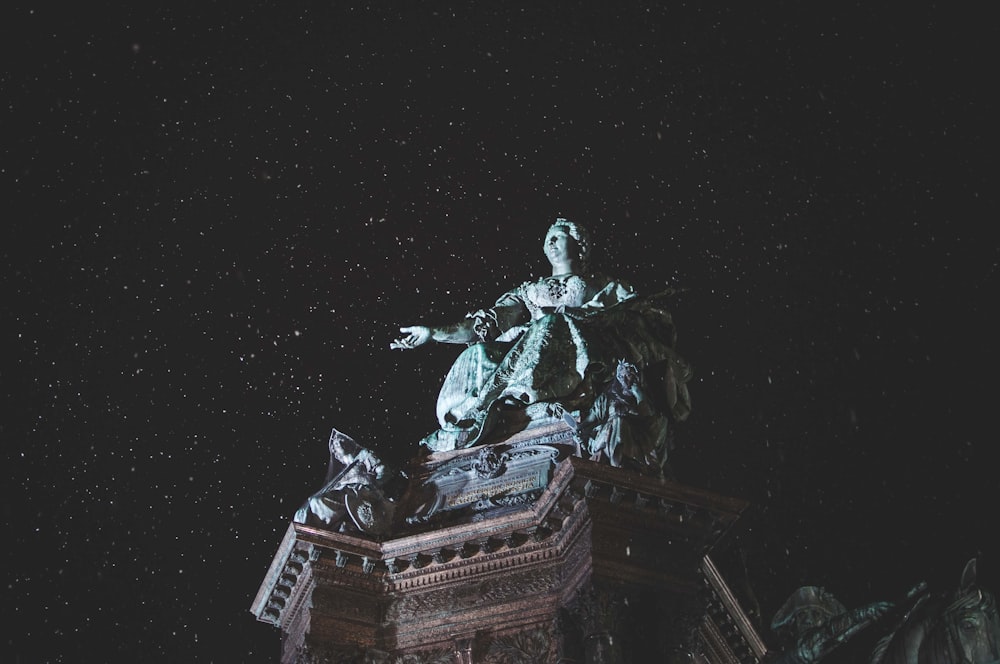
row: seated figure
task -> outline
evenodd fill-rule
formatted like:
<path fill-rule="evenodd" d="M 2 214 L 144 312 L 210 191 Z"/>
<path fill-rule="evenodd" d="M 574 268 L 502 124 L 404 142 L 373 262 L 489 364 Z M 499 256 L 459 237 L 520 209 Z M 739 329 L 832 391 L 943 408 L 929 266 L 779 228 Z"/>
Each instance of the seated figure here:
<path fill-rule="evenodd" d="M 662 475 L 667 458 L 667 415 L 656 408 L 655 401 L 647 392 L 643 384 L 643 377 L 635 365 L 622 360 L 618 364 L 613 381 L 595 400 L 576 427 L 581 444 L 591 460 L 604 461 L 615 467 L 629 467 L 636 470 Z"/>
<path fill-rule="evenodd" d="M 323 486 L 300 507 L 293 518 L 295 522 L 341 532 L 363 532 L 378 535 L 387 533 L 391 527 L 396 505 L 385 490 L 396 478 L 397 473 L 388 470 L 377 456 L 340 431 L 333 429 L 329 441 L 329 464 Z"/>
<path fill-rule="evenodd" d="M 691 406 L 686 385 L 692 374 L 688 364 L 673 351 L 676 335 L 670 313 L 665 308 L 667 293 L 640 298 L 627 283 L 587 269 L 591 243 L 585 228 L 565 219 L 557 219 L 547 232 L 543 247 L 552 268 L 551 275 L 522 284 L 500 296 L 492 307 L 468 314 L 464 320 L 451 325 L 401 327 L 401 336 L 390 344 L 391 349 L 412 349 L 432 341 L 470 345 L 457 358 L 445 380 L 436 405 L 440 428 L 421 442 L 433 451 L 443 451 L 480 444 L 495 424 L 500 410 L 548 403 L 556 413 L 579 413 L 591 435 L 610 458 L 612 450 L 650 449 L 664 440 L 619 447 L 599 430 L 621 409 L 603 408 L 597 398 L 613 388 L 620 363 L 625 362 L 642 374 L 650 399 L 641 404 L 642 416 L 669 414 L 675 421 L 685 419 Z M 657 439 L 665 437 L 666 426 L 647 427 Z"/>

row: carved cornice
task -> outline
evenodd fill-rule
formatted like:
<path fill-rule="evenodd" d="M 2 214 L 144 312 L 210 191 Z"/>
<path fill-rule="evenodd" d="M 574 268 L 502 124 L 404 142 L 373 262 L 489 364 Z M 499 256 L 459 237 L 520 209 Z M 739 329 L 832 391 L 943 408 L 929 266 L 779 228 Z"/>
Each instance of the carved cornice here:
<path fill-rule="evenodd" d="M 705 555 L 701 568 L 704 575 L 704 582 L 708 595 L 707 615 L 705 620 L 711 620 L 712 628 L 711 637 L 725 640 L 728 650 L 743 664 L 751 664 L 761 661 L 767 653 L 766 647 L 710 557 Z"/>
<path fill-rule="evenodd" d="M 730 646 L 729 642 L 711 616 L 705 616 L 698 630 L 700 639 L 704 652 L 710 662 L 714 664 L 744 664 Z"/>
<path fill-rule="evenodd" d="M 685 486 L 675 482 L 651 477 L 576 458 L 566 460 L 575 470 L 574 489 L 583 492 L 589 500 L 598 499 L 615 507 L 617 519 L 632 517 L 642 522 L 651 517 L 659 524 L 676 526 L 677 531 L 703 539 L 708 547 L 716 545 L 747 507 L 746 501 Z"/>
<path fill-rule="evenodd" d="M 304 576 L 308 579 L 312 574 L 309 565 L 312 554 L 312 547 L 299 541 L 293 523 L 287 530 L 262 584 L 251 606 L 251 610 L 259 620 L 277 625 L 281 625 L 281 616 L 290 608 L 298 608 L 303 598 L 302 588 L 308 584 L 299 582 Z"/>
<path fill-rule="evenodd" d="M 454 633 L 488 624 L 495 635 L 539 628 L 594 576 L 635 586 L 687 592 L 696 591 L 701 557 L 722 539 L 747 505 L 741 501 L 570 456 L 554 463 L 543 491 L 524 494 L 523 501 L 477 512 L 454 510 L 437 524 L 407 528 L 386 540 L 291 523 L 250 609 L 260 620 L 276 625 L 300 643 L 307 629 L 315 634 L 365 634 L 354 638 L 385 649 L 441 646 Z M 507 439 L 497 455 L 475 449 L 432 455 L 416 474 L 426 479 L 462 473 L 485 482 L 495 481 L 516 464 L 510 460 L 528 458 L 544 445 L 566 445 L 572 434 L 566 426 L 556 423 L 521 439 Z"/>
<path fill-rule="evenodd" d="M 570 466 L 561 463 L 556 469 L 546 491 L 532 503 L 492 519 L 461 524 L 381 542 L 295 523 L 291 524 L 251 609 L 260 620 L 281 626 L 289 609 L 301 602 L 305 585 L 297 583 L 304 565 L 326 585 L 353 588 L 383 596 L 411 590 L 426 589 L 467 582 L 475 577 L 495 575 L 509 570 L 535 566 L 560 558 L 586 525 L 583 513 L 576 514 L 580 500 L 565 493 L 573 474 Z"/>

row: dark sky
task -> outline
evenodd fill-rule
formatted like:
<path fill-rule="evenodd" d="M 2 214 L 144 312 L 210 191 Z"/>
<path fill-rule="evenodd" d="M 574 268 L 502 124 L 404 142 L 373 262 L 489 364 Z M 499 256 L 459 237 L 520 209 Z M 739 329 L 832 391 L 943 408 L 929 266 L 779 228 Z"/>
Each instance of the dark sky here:
<path fill-rule="evenodd" d="M 850 606 L 896 595 L 921 578 L 944 586 L 956 582 L 964 561 L 979 553 L 984 579 L 1000 579 L 996 523 L 998 359 L 994 313 L 998 302 L 996 40 L 985 14 L 919 1 L 897 12 L 865 3 L 750 2 L 735 11 L 693 3 L 513 3 L 218 3 L 158 11 L 141 3 L 8 10 L 4 18 L 0 118 L 2 365 L 5 555 L 0 648 L 9 662 L 273 662 L 279 634 L 247 611 L 293 511 L 324 477 L 326 436 L 336 426 L 396 464 L 413 455 L 418 440 L 434 428 L 433 400 L 457 346 L 389 352 L 388 343 L 401 323 L 452 321 L 547 268 L 540 242 L 552 218 L 565 215 L 592 228 L 597 266 L 651 293 L 669 285 L 688 289 L 674 304 L 680 350 L 695 366 L 693 417 L 679 429 L 674 466 L 679 480 L 753 503 L 733 545 L 746 564 L 731 580 L 753 590 L 766 620 L 799 583 L 824 584 Z"/>

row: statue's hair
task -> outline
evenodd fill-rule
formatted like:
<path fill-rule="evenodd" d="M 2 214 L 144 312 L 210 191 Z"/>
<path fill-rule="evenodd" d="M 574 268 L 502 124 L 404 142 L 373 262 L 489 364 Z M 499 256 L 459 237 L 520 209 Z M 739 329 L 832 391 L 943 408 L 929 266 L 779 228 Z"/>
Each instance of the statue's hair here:
<path fill-rule="evenodd" d="M 586 228 L 565 218 L 557 218 L 547 231 L 545 240 L 547 241 L 550 234 L 557 228 L 563 228 L 576 241 L 579 248 L 580 260 L 584 265 L 588 264 L 591 246 L 590 235 Z"/>

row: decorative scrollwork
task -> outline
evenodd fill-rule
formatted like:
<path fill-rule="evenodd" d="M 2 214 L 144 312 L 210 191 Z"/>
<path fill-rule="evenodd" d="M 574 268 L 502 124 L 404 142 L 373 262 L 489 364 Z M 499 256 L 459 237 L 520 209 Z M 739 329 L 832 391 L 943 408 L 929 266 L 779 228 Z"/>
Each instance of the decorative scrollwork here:
<path fill-rule="evenodd" d="M 556 659 L 557 655 L 555 642 L 549 630 L 539 628 L 533 630 L 497 637 L 490 644 L 484 660 L 484 664 L 548 664 Z"/>
<path fill-rule="evenodd" d="M 506 462 L 509 458 L 509 455 L 505 453 L 498 453 L 495 447 L 483 447 L 480 451 L 478 458 L 473 464 L 473 469 L 479 479 L 491 479 L 501 476 L 506 470 Z"/>

